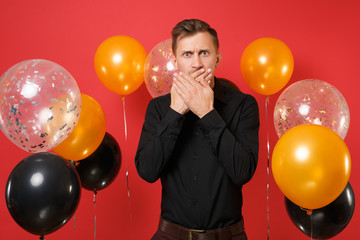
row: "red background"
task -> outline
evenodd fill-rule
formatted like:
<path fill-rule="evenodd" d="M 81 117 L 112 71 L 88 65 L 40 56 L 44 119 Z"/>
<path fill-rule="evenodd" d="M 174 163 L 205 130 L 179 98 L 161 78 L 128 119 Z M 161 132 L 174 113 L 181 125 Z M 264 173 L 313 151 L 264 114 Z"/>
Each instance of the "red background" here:
<path fill-rule="evenodd" d="M 256 39 L 263 37 L 275 37 L 285 42 L 293 53 L 295 65 L 293 76 L 287 86 L 294 82 L 305 79 L 320 79 L 333 85 L 343 94 L 348 103 L 351 115 L 350 129 L 345 140 L 352 157 L 352 172 L 350 180 L 357 201 L 360 196 L 359 158 L 360 152 L 356 142 L 360 132 L 359 128 L 360 118 L 358 105 L 360 40 L 359 33 L 360 19 L 359 15 L 360 5 L 357 0 L 308 0 L 296 1 L 282 0 L 222 1 L 206 0 L 190 1 L 100 0 L 64 0 L 60 1 L 38 0 L 13 0 L 0 2 L 0 74 L 22 60 L 41 58 L 53 61 L 63 66 L 74 76 L 82 92 L 96 99 L 104 109 L 107 120 L 107 131 L 117 139 L 123 152 L 123 165 L 118 177 L 113 184 L 98 193 L 94 210 L 92 192 L 83 190 L 75 221 L 74 217 L 62 228 L 45 239 L 94 239 L 94 213 L 97 217 L 96 239 L 150 239 L 157 226 L 160 208 L 160 183 L 149 184 L 138 177 L 134 164 L 134 158 L 147 104 L 151 98 L 144 84 L 135 92 L 126 97 L 126 111 L 128 127 L 128 138 L 125 142 L 123 112 L 121 98 L 104 87 L 96 76 L 93 62 L 96 49 L 106 38 L 117 35 L 131 36 L 141 42 L 148 52 L 158 43 L 170 37 L 170 31 L 177 22 L 185 18 L 199 18 L 209 22 L 218 32 L 224 59 L 216 75 L 230 79 L 243 91 L 254 95 L 259 102 L 261 120 L 259 164 L 254 179 L 244 187 L 244 212 L 246 228 L 249 239 L 267 239 L 266 164 L 266 132 L 270 133 L 270 152 L 278 139 L 273 126 L 273 108 L 281 91 L 270 97 L 269 123 L 267 128 L 265 114 L 265 97 L 256 93 L 245 84 L 240 71 L 240 57 L 246 46 Z M 5 187 L 8 176 L 17 163 L 30 154 L 17 147 L 6 138 L 4 134 L 0 134 L 1 167 L 0 172 L 0 239 L 39 239 L 20 228 L 11 218 L 5 203 Z M 299 231 L 292 223 L 286 212 L 282 194 L 270 175 L 270 239 L 311 239 Z M 335 239 L 359 239 L 360 215 L 357 208 L 349 225 Z M 125 172 L 128 161 L 131 198 L 128 202 Z"/>

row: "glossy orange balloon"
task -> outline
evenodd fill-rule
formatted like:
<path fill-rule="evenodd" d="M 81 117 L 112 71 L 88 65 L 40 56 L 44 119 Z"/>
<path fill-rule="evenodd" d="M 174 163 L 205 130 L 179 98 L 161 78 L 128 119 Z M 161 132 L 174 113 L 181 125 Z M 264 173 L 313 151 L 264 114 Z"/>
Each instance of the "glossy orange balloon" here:
<path fill-rule="evenodd" d="M 287 84 L 291 77 L 293 72 L 294 64 L 293 56 L 286 44 L 279 40 L 274 38 L 260 38 L 249 44 L 243 53 L 241 60 L 241 70 L 243 77 L 248 85 L 255 91 L 260 94 L 269 96 L 279 91 Z"/>
<path fill-rule="evenodd" d="M 96 74 L 102 83 L 111 91 L 122 96 L 130 94 L 140 87 L 144 80 L 144 66 L 147 55 L 146 51 L 142 45 L 136 40 L 127 36 L 115 36 L 107 39 L 100 44 L 95 54 L 94 62 Z"/>
<path fill-rule="evenodd" d="M 80 116 L 78 121 L 74 129 L 67 138 L 58 145 L 53 149 L 57 154 L 67 159 L 75 161 L 81 160 L 89 156 L 98 148 L 102 141 L 105 135 L 106 129 L 106 121 L 104 112 L 100 104 L 95 100 L 89 96 L 81 93 L 81 103 L 82 103 Z"/>
<path fill-rule="evenodd" d="M 272 156 L 272 173 L 277 184 L 284 195 L 290 200 L 297 205 L 307 209 L 315 209 L 323 207 L 331 203 L 342 193 L 348 182 L 351 170 L 351 160 L 349 151 L 344 141 L 334 132 L 330 129 L 326 127 L 318 125 L 300 125 L 289 130 L 281 136 L 274 149 Z"/>

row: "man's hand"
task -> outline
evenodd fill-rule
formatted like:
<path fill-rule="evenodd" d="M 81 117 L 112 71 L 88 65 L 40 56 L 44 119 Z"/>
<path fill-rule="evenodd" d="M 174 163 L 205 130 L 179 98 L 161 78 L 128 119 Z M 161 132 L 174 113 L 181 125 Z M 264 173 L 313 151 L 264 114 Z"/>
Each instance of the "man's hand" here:
<path fill-rule="evenodd" d="M 170 107 L 175 111 L 181 114 L 184 114 L 188 112 L 189 110 L 189 109 L 185 103 L 182 99 L 178 94 L 174 87 L 174 85 L 173 83 L 171 90 L 170 95 L 171 93 L 171 103 Z"/>
<path fill-rule="evenodd" d="M 180 97 L 178 93 L 175 89 L 173 83 L 170 94 L 171 94 L 171 103 L 170 107 L 175 111 L 181 114 L 184 114 L 188 112 L 189 110 L 189 108 L 182 98 L 183 97 Z M 195 71 L 191 74 L 191 78 L 195 79 L 193 80 L 200 79 L 205 79 L 205 81 L 209 82 L 211 77 L 211 71 L 204 71 L 206 70 L 202 68 Z M 177 75 L 175 72 L 174 77 L 175 80 Z"/>
<path fill-rule="evenodd" d="M 175 76 L 172 91 L 175 90 L 178 96 L 182 99 L 184 103 L 188 108 L 190 110 L 200 118 L 201 118 L 213 109 L 214 98 L 214 94 L 212 89 L 209 84 L 212 76 L 211 70 L 198 70 L 190 75 L 191 76 L 181 72 Z"/>

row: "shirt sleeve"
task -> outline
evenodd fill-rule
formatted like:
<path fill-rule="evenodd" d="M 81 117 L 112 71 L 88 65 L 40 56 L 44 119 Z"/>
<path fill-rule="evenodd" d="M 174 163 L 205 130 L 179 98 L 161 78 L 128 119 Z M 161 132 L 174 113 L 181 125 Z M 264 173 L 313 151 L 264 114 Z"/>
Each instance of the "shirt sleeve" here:
<path fill-rule="evenodd" d="M 258 160 L 258 151 L 259 145 L 258 141 L 259 121 L 259 113 L 257 101 L 252 96 L 248 95 L 244 103 L 239 105 L 233 118 L 229 124 L 227 125 L 215 108 L 201 119 L 200 120 L 204 133 L 209 142 L 210 147 L 216 156 L 219 162 L 235 184 L 242 185 L 249 181 L 254 174 Z M 228 129 L 230 125 L 233 130 Z"/>
<path fill-rule="evenodd" d="M 169 107 L 165 113 L 162 114 L 161 107 L 151 100 L 147 109 L 143 126 L 135 159 L 135 163 L 139 176 L 151 183 L 157 181 L 160 177 L 163 170 L 167 162 L 171 155 L 182 127 L 184 119 L 184 116 L 178 113 Z"/>

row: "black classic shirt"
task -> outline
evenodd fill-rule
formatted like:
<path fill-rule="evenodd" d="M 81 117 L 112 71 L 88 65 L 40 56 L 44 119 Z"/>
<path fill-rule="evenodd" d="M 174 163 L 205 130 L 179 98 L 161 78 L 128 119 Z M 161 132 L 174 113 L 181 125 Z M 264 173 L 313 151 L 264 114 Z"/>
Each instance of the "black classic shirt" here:
<path fill-rule="evenodd" d="M 135 160 L 138 173 L 145 180 L 151 183 L 161 178 L 162 190 L 161 216 L 167 220 L 185 227 L 196 229 L 208 229 L 221 228 L 232 224 L 242 219 L 242 185 L 251 179 L 256 169 L 258 158 L 258 141 L 259 119 L 258 106 L 254 97 L 245 94 L 228 86 L 227 82 L 220 79 L 215 79 L 214 96 L 214 109 L 200 119 L 190 111 L 183 116 L 170 108 L 171 99 L 169 94 L 151 100 L 148 106 Z"/>

